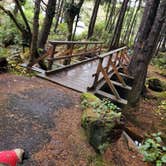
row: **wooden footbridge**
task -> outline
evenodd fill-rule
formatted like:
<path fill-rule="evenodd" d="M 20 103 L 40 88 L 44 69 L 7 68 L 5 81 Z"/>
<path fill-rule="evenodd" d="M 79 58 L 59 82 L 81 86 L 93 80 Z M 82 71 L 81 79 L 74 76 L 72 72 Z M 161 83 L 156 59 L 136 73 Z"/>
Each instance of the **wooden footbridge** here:
<path fill-rule="evenodd" d="M 123 104 L 127 104 L 127 94 L 131 89 L 132 82 L 133 78 L 128 75 L 127 66 L 129 63 L 130 59 L 127 53 L 127 47 L 122 47 L 105 53 L 101 53 L 102 51 L 102 42 L 92 42 L 62 41 L 49 41 L 49 45 L 47 53 L 41 58 L 47 59 L 48 69 L 50 70 L 45 71 L 34 66 L 32 68 L 35 70 L 39 71 L 38 76 L 45 79 L 80 92 L 85 92 L 90 91 L 95 94 L 99 96 L 108 98 L 112 100 L 113 102 Z M 66 49 L 62 46 L 66 46 L 67 45 Z"/>

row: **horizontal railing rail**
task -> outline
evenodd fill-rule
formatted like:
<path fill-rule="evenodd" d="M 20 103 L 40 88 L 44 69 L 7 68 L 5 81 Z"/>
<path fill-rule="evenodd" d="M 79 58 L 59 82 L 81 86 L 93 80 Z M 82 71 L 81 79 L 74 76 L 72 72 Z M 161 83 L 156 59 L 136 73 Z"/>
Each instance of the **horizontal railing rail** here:
<path fill-rule="evenodd" d="M 84 61 L 86 57 L 88 58 L 86 59 L 94 58 L 92 57 L 96 56 L 101 53 L 102 46 L 103 42 L 101 41 L 62 41 L 50 40 L 49 43 L 49 48 L 51 48 L 51 53 L 50 51 L 47 59 L 48 61 L 48 72 L 49 70 L 53 71 L 55 61 L 59 63 L 62 63 L 60 60 L 63 60 L 63 64 L 64 65 L 67 67 L 71 64 L 71 62 L 77 63 L 77 60 L 75 59 L 72 61 L 72 58 L 76 58 L 78 59 L 78 64 L 80 64 L 80 61 Z M 58 46 L 63 46 L 64 48 L 58 50 Z M 81 45 L 81 49 L 77 49 L 80 47 Z M 92 56 L 90 58 L 88 56 Z"/>
<path fill-rule="evenodd" d="M 115 96 L 115 98 L 120 99 L 120 96 L 113 83 L 109 78 L 110 72 L 114 73 L 117 77 L 119 82 L 121 83 L 123 87 L 125 87 L 127 86 L 125 81 L 121 75 L 120 75 L 118 71 L 118 70 L 120 66 L 127 75 L 127 69 L 125 65 L 129 63 L 129 58 L 127 54 L 127 47 L 125 46 L 114 50 L 112 50 L 106 53 L 100 54 L 98 56 L 99 60 L 98 62 L 98 66 L 96 72 L 93 76 L 95 77 L 94 80 L 94 81 L 91 87 L 89 87 L 89 90 L 93 90 L 97 88 L 98 84 L 104 79 Z"/>
<path fill-rule="evenodd" d="M 99 58 L 103 58 L 115 53 L 116 53 L 125 49 L 127 49 L 127 46 L 126 46 L 113 50 L 109 51 L 109 52 L 98 55 Z"/>
<path fill-rule="evenodd" d="M 71 44 L 103 44 L 103 41 L 62 41 L 50 40 L 49 43 L 53 45 L 58 45 Z"/>

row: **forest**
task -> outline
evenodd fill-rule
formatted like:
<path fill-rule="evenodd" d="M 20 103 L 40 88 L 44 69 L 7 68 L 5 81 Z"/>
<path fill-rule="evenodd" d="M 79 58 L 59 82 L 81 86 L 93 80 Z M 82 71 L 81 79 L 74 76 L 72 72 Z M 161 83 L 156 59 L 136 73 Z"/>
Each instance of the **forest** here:
<path fill-rule="evenodd" d="M 28 166 L 134 166 L 166 166 L 166 0 L 32 0 L 0 0 L 0 166 L 15 166 L 19 165 Z"/>

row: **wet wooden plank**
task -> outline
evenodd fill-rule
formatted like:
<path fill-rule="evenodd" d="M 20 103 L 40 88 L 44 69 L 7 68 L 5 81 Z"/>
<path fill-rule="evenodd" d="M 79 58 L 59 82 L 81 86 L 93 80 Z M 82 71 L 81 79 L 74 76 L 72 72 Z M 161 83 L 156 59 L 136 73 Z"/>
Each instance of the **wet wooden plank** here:
<path fill-rule="evenodd" d="M 81 65 L 86 64 L 87 64 L 87 63 L 92 61 L 96 63 L 96 59 L 97 61 L 98 57 L 92 57 L 94 58 L 86 59 L 84 60 L 74 64 L 67 65 L 63 67 L 61 67 L 57 69 L 51 70 L 46 71 L 46 73 L 47 75 L 56 73 L 60 71 L 68 70 L 72 70 L 70 69 L 74 68 L 78 66 L 78 69 Z"/>
<path fill-rule="evenodd" d="M 64 70 L 61 70 L 61 72 L 56 72 L 58 73 L 53 72 L 51 75 L 51 73 L 48 75 L 42 74 L 38 74 L 38 76 L 51 81 L 53 82 L 69 88 L 80 92 L 87 92 L 87 87 L 93 83 L 94 77 L 91 76 L 96 72 L 98 60 L 96 60 L 83 64 L 78 65 L 80 66 L 76 66 L 72 68 Z"/>
<path fill-rule="evenodd" d="M 95 77 L 92 77 L 96 72 L 98 64 L 98 58 L 94 58 L 93 60 L 89 61 L 85 61 L 85 63 L 81 63 L 78 65 L 74 65 L 68 68 L 69 67 L 63 67 L 60 69 L 52 71 L 47 72 L 44 74 L 38 74 L 38 76 L 43 78 L 66 87 L 80 92 L 87 92 L 87 88 L 91 86 L 93 84 L 94 78 Z M 106 57 L 103 62 L 103 66 L 106 67 L 108 58 Z M 103 76 L 100 72 L 99 79 L 102 79 L 103 77 Z M 111 71 L 111 70 L 112 69 L 108 70 Z"/>

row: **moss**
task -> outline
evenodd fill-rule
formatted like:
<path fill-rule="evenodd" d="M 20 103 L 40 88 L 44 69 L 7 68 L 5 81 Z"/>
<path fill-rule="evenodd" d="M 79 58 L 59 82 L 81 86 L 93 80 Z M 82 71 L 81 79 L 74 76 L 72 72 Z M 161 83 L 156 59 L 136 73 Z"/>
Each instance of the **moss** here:
<path fill-rule="evenodd" d="M 160 92 L 156 92 L 152 91 L 152 94 L 153 96 L 159 98 L 157 99 L 162 99 L 166 98 L 166 91 Z"/>
<path fill-rule="evenodd" d="M 30 55 L 30 53 L 29 49 L 26 49 L 24 53 L 20 53 L 20 56 L 22 60 L 28 60 Z"/>
<path fill-rule="evenodd" d="M 81 100 L 87 100 L 89 102 L 100 102 L 100 99 L 96 97 L 96 96 L 91 93 L 82 93 L 81 98 Z"/>
<path fill-rule="evenodd" d="M 163 76 L 166 77 L 166 69 L 161 69 L 158 73 Z"/>
<path fill-rule="evenodd" d="M 152 64 L 153 64 L 161 69 L 166 69 L 166 58 L 165 53 L 162 53 L 160 52 L 157 57 L 153 58 L 152 60 Z"/>
<path fill-rule="evenodd" d="M 89 122 L 91 122 L 95 121 L 99 118 L 98 113 L 94 112 L 92 108 L 89 108 L 85 109 L 82 115 L 81 122 L 82 126 L 87 129 L 88 127 Z"/>
<path fill-rule="evenodd" d="M 118 139 L 121 134 L 124 123 L 121 120 L 121 112 L 116 112 L 118 107 L 109 101 L 103 100 L 101 100 L 92 94 L 90 93 L 83 93 L 81 97 L 81 104 L 83 109 L 83 113 L 81 119 L 81 124 L 82 126 L 86 131 L 87 136 L 90 144 L 94 147 L 96 151 L 102 153 L 107 146 L 104 145 L 108 145 L 106 143 L 112 142 L 114 140 Z"/>

